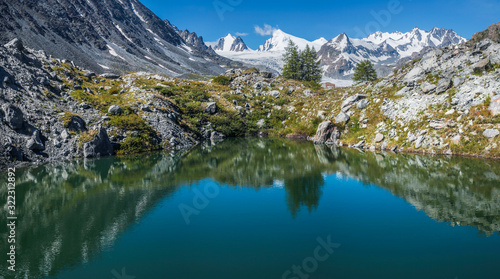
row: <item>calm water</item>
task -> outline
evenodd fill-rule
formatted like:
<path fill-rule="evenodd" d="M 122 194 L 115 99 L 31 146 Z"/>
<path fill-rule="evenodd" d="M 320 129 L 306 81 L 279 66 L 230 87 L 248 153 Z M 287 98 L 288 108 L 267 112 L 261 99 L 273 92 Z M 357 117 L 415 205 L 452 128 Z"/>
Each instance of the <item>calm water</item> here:
<path fill-rule="evenodd" d="M 164 153 L 87 161 L 78 161 L 17 170 L 17 236 L 16 274 L 6 270 L 7 227 L 0 226 L 0 273 L 6 278 L 86 278 L 127 279 L 174 278 L 424 278 L 500 278 L 500 162 L 474 159 L 367 153 L 280 140 L 245 139 L 226 141 L 215 146 L 201 146 L 188 153 Z M 1 207 L 0 222 L 6 224 L 6 209 Z M 3 204 L 6 199 L 6 187 L 1 187 L 0 198 Z"/>

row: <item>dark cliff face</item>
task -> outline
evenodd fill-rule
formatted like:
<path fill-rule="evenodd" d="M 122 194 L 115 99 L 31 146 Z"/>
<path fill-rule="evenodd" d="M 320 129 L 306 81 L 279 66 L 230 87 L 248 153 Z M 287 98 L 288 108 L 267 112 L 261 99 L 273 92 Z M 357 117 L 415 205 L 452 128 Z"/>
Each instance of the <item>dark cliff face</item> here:
<path fill-rule="evenodd" d="M 73 60 L 79 66 L 98 72 L 115 71 L 119 72 L 132 71 L 144 71 L 165 73 L 173 76 L 193 72 L 199 74 L 217 74 L 223 71 L 211 58 L 207 60 L 203 52 L 193 52 L 180 35 L 176 32 L 175 27 L 165 22 L 136 0 L 63 0 L 59 1 L 51 0 L 15 0 L 5 0 L 0 3 L 0 43 L 5 43 L 16 37 L 22 39 L 26 46 L 35 49 L 40 49 L 57 58 Z"/>

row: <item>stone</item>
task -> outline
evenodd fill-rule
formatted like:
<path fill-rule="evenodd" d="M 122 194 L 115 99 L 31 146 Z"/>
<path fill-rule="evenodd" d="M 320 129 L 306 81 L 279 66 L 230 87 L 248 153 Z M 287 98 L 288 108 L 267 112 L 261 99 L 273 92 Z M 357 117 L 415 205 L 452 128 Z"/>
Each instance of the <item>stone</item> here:
<path fill-rule="evenodd" d="M 39 130 L 35 130 L 35 131 L 27 143 L 27 148 L 33 151 L 41 151 L 45 150 L 45 146 L 40 137 L 40 132 Z"/>
<path fill-rule="evenodd" d="M 482 72 L 490 68 L 491 66 L 491 62 L 489 58 L 486 58 L 476 63 L 473 68 L 474 72 Z"/>
<path fill-rule="evenodd" d="M 382 134 L 378 133 L 375 137 L 374 141 L 376 142 L 374 143 L 379 143 L 383 141 L 385 138 L 386 137 Z"/>
<path fill-rule="evenodd" d="M 79 108 L 86 109 L 90 109 L 91 107 L 88 103 L 82 102 L 79 106 L 81 107 Z"/>
<path fill-rule="evenodd" d="M 113 147 L 108 137 L 108 135 L 105 129 L 99 126 L 97 133 L 92 140 L 84 144 L 83 149 L 83 154 L 84 158 L 96 158 L 105 156 L 109 156 L 113 154 Z"/>
<path fill-rule="evenodd" d="M 216 102 L 210 102 L 208 103 L 207 103 L 204 111 L 206 112 L 204 113 L 207 113 L 211 115 L 215 114 L 217 111 L 217 106 Z"/>
<path fill-rule="evenodd" d="M 358 102 L 357 107 L 360 110 L 364 109 L 369 105 L 369 101 L 366 99 L 362 99 L 362 100 Z"/>
<path fill-rule="evenodd" d="M 492 97 L 491 102 L 489 106 L 489 109 L 493 116 L 499 115 L 500 113 L 500 95 L 495 95 L 497 96 Z"/>
<path fill-rule="evenodd" d="M 484 136 L 490 139 L 497 137 L 500 133 L 497 129 L 488 129 L 483 132 L 483 136 Z"/>
<path fill-rule="evenodd" d="M 453 143 L 456 145 L 460 144 L 461 139 L 461 135 L 459 134 L 458 134 L 452 138 L 451 141 Z"/>
<path fill-rule="evenodd" d="M 454 86 L 457 87 L 461 85 L 465 82 L 465 78 L 463 77 L 454 77 L 452 81 Z"/>
<path fill-rule="evenodd" d="M 24 49 L 24 48 L 23 44 L 21 40 L 17 38 L 15 38 L 13 39 L 4 45 L 5 48 L 17 49 L 19 51 L 23 51 Z"/>
<path fill-rule="evenodd" d="M 280 93 L 278 90 L 274 90 L 269 93 L 272 97 L 276 98 L 279 97 Z"/>
<path fill-rule="evenodd" d="M 444 92 L 449 89 L 452 85 L 452 83 L 451 79 L 445 78 L 444 78 L 439 81 L 437 86 L 436 89 L 436 94 L 440 94 Z"/>
<path fill-rule="evenodd" d="M 423 93 L 425 94 L 432 93 L 437 87 L 436 85 L 428 83 L 424 83 L 421 87 Z"/>
<path fill-rule="evenodd" d="M 105 73 L 101 75 L 101 77 L 109 79 L 116 79 L 120 78 L 120 75 L 115 74 L 111 73 Z"/>
<path fill-rule="evenodd" d="M 261 119 L 259 120 L 258 120 L 256 124 L 259 129 L 263 128 L 265 125 L 265 119 Z"/>
<path fill-rule="evenodd" d="M 313 138 L 313 142 L 316 144 L 333 144 L 339 139 L 340 135 L 340 133 L 335 125 L 330 121 L 325 121 L 321 123 L 320 123 L 318 127 L 317 131 L 314 137 Z"/>
<path fill-rule="evenodd" d="M 335 123 L 338 124 L 346 124 L 350 119 L 349 115 L 345 114 L 347 113 L 341 112 L 336 116 L 335 121 Z"/>
<path fill-rule="evenodd" d="M 108 112 L 109 114 L 114 115 L 120 114 L 122 111 L 121 107 L 118 105 L 113 105 L 109 107 Z"/>
<path fill-rule="evenodd" d="M 307 89 L 303 91 L 304 96 L 308 97 L 312 95 L 312 90 L 311 89 Z"/>
<path fill-rule="evenodd" d="M 2 107 L 4 114 L 4 120 L 8 126 L 14 130 L 18 130 L 22 129 L 24 121 L 24 119 L 23 112 L 17 107 L 11 104 L 6 104 Z"/>
<path fill-rule="evenodd" d="M 70 138 L 72 136 L 66 131 L 68 130 L 63 130 L 61 133 L 61 138 L 64 140 L 66 140 Z"/>
<path fill-rule="evenodd" d="M 87 131 L 86 124 L 84 120 L 79 116 L 75 115 L 71 115 L 70 118 L 70 120 L 64 123 L 64 128 L 69 129 L 67 130 L 73 131 L 78 133 L 82 132 Z"/>
<path fill-rule="evenodd" d="M 266 71 L 262 71 L 261 74 L 262 77 L 265 78 L 272 78 L 272 76 L 273 76 L 271 72 Z"/>
<path fill-rule="evenodd" d="M 425 136 L 421 135 L 423 136 L 419 136 L 416 141 L 415 144 L 415 148 L 418 149 L 421 147 L 425 139 Z"/>
<path fill-rule="evenodd" d="M 491 46 L 493 42 L 489 39 L 485 39 L 481 41 L 476 44 L 476 50 L 484 51 L 485 50 L 490 46 Z"/>
<path fill-rule="evenodd" d="M 362 99 L 366 98 L 366 96 L 361 94 L 357 94 L 352 96 L 351 96 L 344 100 L 341 106 L 341 109 L 343 109 L 343 108 L 353 104 L 358 101 Z"/>

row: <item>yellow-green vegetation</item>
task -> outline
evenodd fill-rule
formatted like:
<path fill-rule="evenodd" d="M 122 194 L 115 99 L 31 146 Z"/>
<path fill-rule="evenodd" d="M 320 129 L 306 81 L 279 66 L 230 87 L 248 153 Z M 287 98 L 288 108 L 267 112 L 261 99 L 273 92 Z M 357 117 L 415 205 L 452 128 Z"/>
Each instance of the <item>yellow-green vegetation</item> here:
<path fill-rule="evenodd" d="M 78 137 L 78 142 L 79 148 L 82 148 L 84 144 L 93 140 L 95 136 L 98 132 L 98 130 L 93 129 L 81 133 Z"/>
<path fill-rule="evenodd" d="M 61 117 L 60 115 L 60 119 L 63 123 L 63 127 L 66 128 L 68 128 L 71 124 L 71 122 L 75 116 L 79 116 L 79 115 L 69 112 L 66 111 Z"/>

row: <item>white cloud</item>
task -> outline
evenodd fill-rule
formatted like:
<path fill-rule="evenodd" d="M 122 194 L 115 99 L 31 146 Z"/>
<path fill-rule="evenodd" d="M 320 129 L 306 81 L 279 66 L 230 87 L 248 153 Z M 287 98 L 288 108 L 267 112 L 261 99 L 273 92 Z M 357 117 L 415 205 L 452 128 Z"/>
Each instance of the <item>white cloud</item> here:
<path fill-rule="evenodd" d="M 245 37 L 243 36 L 247 36 L 250 34 L 246 33 L 236 32 L 235 34 L 236 36 L 240 36 Z"/>
<path fill-rule="evenodd" d="M 264 28 L 260 27 L 261 26 L 255 25 L 254 28 L 256 33 L 262 36 L 266 36 L 271 35 L 276 28 L 274 28 L 271 26 L 267 24 L 264 24 Z"/>

